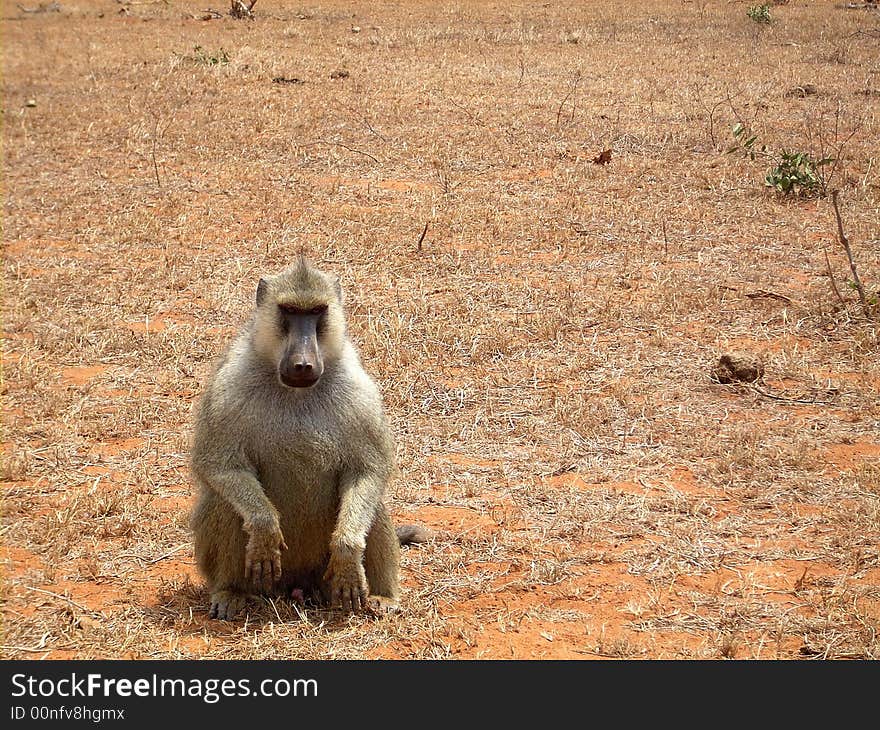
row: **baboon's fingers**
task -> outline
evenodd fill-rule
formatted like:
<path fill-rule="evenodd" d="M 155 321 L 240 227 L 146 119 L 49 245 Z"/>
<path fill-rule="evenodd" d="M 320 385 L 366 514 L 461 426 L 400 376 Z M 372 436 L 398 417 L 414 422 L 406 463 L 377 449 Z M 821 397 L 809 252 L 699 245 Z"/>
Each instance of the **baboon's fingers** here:
<path fill-rule="evenodd" d="M 337 585 L 333 585 L 331 589 L 331 608 L 338 609 L 342 608 L 342 590 L 341 586 Z"/>
<path fill-rule="evenodd" d="M 218 618 L 218 605 L 216 602 L 212 602 L 209 613 L 209 618 L 214 619 Z"/>
<path fill-rule="evenodd" d="M 280 579 L 280 571 L 276 569 L 276 563 L 274 559 L 264 562 L 263 569 L 263 587 L 266 593 L 271 592 L 275 583 Z"/>
<path fill-rule="evenodd" d="M 263 572 L 263 564 L 261 561 L 257 561 L 252 564 L 251 571 L 251 580 L 254 587 L 258 589 L 261 587 Z"/>
<path fill-rule="evenodd" d="M 273 583 L 277 583 L 281 580 L 282 570 L 281 558 L 280 551 L 276 551 L 272 562 L 273 574 Z"/>
<path fill-rule="evenodd" d="M 341 593 L 342 595 L 342 608 L 348 612 L 358 612 L 366 607 L 367 594 L 366 589 L 354 583 L 343 584 Z"/>
<path fill-rule="evenodd" d="M 365 586 L 362 585 L 359 590 L 359 596 L 358 594 L 359 602 L 359 608 L 362 610 L 368 610 L 368 592 Z"/>
<path fill-rule="evenodd" d="M 347 613 L 351 613 L 353 610 L 353 598 L 350 585 L 342 582 L 337 589 L 338 597 L 338 608 Z"/>

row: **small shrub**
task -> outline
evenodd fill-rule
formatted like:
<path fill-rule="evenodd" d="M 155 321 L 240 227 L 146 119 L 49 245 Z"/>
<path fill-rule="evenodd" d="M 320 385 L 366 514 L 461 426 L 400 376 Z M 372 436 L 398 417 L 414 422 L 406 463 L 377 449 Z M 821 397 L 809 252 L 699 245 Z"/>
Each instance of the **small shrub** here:
<path fill-rule="evenodd" d="M 790 152 L 783 150 L 778 164 L 769 170 L 765 178 L 765 184 L 783 195 L 794 194 L 802 196 L 821 195 L 826 195 L 825 183 L 819 168 L 834 162 L 834 158 L 825 158 L 815 161 L 808 153 L 800 152 Z"/>
<path fill-rule="evenodd" d="M 741 152 L 753 161 L 759 156 L 776 159 L 776 164 L 767 171 L 764 180 L 765 185 L 784 195 L 794 194 L 803 197 L 827 195 L 829 178 L 833 176 L 833 167 L 831 174 L 824 174 L 822 168 L 836 161 L 834 157 L 827 157 L 816 160 L 807 152 L 790 152 L 783 149 L 778 158 L 768 150 L 766 145 L 758 145 L 758 135 L 741 123 L 736 123 L 732 130 L 734 144 L 727 150 L 728 154 L 737 152 Z"/>
<path fill-rule="evenodd" d="M 192 58 L 195 62 L 206 65 L 214 66 L 215 65 L 228 64 L 230 59 L 228 54 L 222 46 L 217 52 L 212 54 L 200 46 L 195 46 Z"/>
<path fill-rule="evenodd" d="M 764 23 L 768 24 L 771 23 L 770 5 L 768 4 L 755 5 L 748 8 L 747 13 L 748 17 L 757 23 Z"/>

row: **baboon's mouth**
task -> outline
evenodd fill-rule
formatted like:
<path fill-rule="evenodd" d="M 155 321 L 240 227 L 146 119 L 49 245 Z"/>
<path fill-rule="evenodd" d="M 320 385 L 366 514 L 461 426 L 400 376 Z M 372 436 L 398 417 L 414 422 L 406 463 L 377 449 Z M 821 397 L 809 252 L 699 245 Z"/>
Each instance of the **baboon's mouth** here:
<path fill-rule="evenodd" d="M 295 388 L 307 388 L 312 386 L 320 380 L 320 376 L 312 376 L 292 377 L 281 374 L 279 374 L 279 379 L 282 384 L 288 387 Z"/>

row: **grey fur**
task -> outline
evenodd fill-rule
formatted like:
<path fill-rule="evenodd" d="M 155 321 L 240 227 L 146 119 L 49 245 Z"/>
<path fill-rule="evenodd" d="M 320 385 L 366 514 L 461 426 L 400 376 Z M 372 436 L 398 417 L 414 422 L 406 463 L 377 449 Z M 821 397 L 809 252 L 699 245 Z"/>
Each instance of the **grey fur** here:
<path fill-rule="evenodd" d="M 191 518 L 197 562 L 211 593 L 211 616 L 231 619 L 242 609 L 247 593 L 312 592 L 350 611 L 373 604 L 371 597 L 386 607 L 395 606 L 399 596 L 399 543 L 382 497 L 394 467 L 394 446 L 377 386 L 364 370 L 346 333 L 338 281 L 301 260 L 291 268 L 259 284 L 259 304 L 250 320 L 219 361 L 196 408 L 191 470 L 199 491 Z M 277 356 L 284 334 L 278 329 L 277 312 L 280 301 L 313 303 L 318 299 L 328 306 L 326 325 L 318 339 L 325 362 L 323 376 L 311 388 L 288 388 L 279 381 Z"/>

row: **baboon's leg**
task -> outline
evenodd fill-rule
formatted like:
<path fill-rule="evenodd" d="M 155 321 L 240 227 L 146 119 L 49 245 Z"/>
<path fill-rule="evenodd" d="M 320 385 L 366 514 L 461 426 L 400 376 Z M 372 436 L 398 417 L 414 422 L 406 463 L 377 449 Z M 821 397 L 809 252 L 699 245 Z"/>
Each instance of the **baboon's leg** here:
<path fill-rule="evenodd" d="M 200 570 L 205 577 L 211 597 L 210 617 L 231 620 L 244 606 L 249 592 L 244 574 L 244 557 L 246 538 L 240 518 L 229 504 L 210 492 L 202 492 L 192 514 L 191 525 L 193 531 L 195 556 Z"/>
<path fill-rule="evenodd" d="M 369 606 L 374 611 L 385 612 L 394 610 L 398 607 L 399 593 L 399 540 L 385 506 L 380 502 L 375 520 L 366 540 L 365 561 L 365 572 L 370 593 Z"/>

